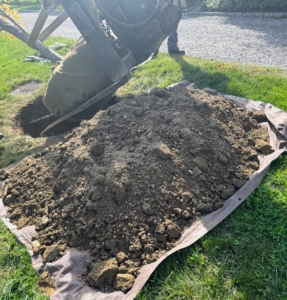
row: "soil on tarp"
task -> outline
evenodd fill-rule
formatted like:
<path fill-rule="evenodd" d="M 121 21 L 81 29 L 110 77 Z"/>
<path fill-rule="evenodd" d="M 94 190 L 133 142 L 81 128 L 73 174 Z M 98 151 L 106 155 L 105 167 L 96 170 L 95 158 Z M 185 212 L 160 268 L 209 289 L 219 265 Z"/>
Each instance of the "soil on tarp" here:
<path fill-rule="evenodd" d="M 210 95 L 203 91 L 181 87 L 175 87 L 168 90 L 155 89 L 150 94 L 128 95 L 117 104 L 105 111 L 101 111 L 90 120 L 84 122 L 65 137 L 64 141 L 21 163 L 9 170 L 1 170 L 0 180 L 6 180 L 8 188 L 3 204 L 8 205 L 8 217 L 20 228 L 35 224 L 38 235 L 33 242 L 34 253 L 42 253 L 44 263 L 56 260 L 69 248 L 76 248 L 89 254 L 91 258 L 81 278 L 90 285 L 105 290 L 120 290 L 126 292 L 131 288 L 141 266 L 155 261 L 174 246 L 185 229 L 202 216 L 220 208 L 229 197 L 242 186 L 259 167 L 258 155 L 266 155 L 274 151 L 270 147 L 267 127 L 259 126 L 257 121 L 263 121 L 265 117 L 262 113 L 247 112 L 222 97 Z"/>

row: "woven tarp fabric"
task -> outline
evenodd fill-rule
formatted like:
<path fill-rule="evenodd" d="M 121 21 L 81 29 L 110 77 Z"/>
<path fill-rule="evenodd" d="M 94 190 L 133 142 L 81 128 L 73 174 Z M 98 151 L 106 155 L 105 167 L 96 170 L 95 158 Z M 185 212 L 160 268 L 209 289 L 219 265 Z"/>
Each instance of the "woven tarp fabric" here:
<path fill-rule="evenodd" d="M 43 99 L 43 103 L 50 112 L 56 116 L 60 117 L 72 111 L 97 94 L 108 87 L 113 84 L 113 82 L 105 71 L 99 59 L 85 40 L 81 39 L 64 58 L 61 62 L 55 69 L 49 81 L 46 93 Z M 126 51 L 114 46 L 116 51 L 121 58 L 125 57 L 128 53 Z M 103 102 L 108 101 L 112 96 L 112 94 L 103 99 Z"/>
<path fill-rule="evenodd" d="M 160 263 L 169 256 L 179 250 L 190 246 L 216 226 L 234 211 L 260 184 L 267 172 L 272 162 L 278 158 L 282 153 L 286 151 L 287 139 L 284 129 L 287 125 L 287 114 L 281 110 L 269 104 L 229 95 L 224 95 L 208 88 L 204 91 L 214 95 L 220 95 L 246 109 L 265 112 L 269 122 L 265 124 L 269 127 L 270 143 L 275 150 L 275 152 L 265 157 L 260 158 L 260 169 L 252 175 L 245 185 L 226 201 L 222 208 L 205 216 L 199 221 L 195 223 L 187 230 L 183 234 L 177 244 L 177 246 L 168 252 L 155 262 L 142 267 L 132 289 L 126 295 L 122 292 L 116 292 L 108 293 L 88 287 L 78 280 L 78 277 L 85 268 L 86 260 L 89 258 L 84 254 L 76 250 L 70 250 L 60 259 L 52 263 L 43 264 L 40 255 L 33 255 L 31 243 L 32 237 L 36 235 L 35 227 L 27 227 L 17 231 L 16 226 L 10 223 L 6 213 L 6 208 L 0 199 L 0 216 L 5 224 L 27 248 L 30 254 L 34 268 L 39 273 L 47 270 L 56 280 L 56 291 L 50 300 L 130 300 L 134 299 L 139 292 Z M 176 84 L 187 88 L 195 86 L 187 81 Z"/>

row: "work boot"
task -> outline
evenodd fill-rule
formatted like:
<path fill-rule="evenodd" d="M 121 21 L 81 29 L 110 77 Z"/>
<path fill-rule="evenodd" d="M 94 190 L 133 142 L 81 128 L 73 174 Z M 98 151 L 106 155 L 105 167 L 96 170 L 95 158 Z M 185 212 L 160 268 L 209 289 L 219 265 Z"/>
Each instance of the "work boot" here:
<path fill-rule="evenodd" d="M 184 50 L 180 50 L 177 46 L 173 47 L 168 48 L 169 55 L 170 54 L 181 55 L 185 55 L 185 51 Z"/>

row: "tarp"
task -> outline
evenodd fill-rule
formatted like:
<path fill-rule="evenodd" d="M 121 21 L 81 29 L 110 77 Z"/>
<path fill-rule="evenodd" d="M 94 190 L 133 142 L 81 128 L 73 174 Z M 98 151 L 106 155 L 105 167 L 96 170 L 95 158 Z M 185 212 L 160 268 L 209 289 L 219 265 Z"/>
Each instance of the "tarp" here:
<path fill-rule="evenodd" d="M 31 257 L 32 263 L 35 269 L 39 273 L 45 271 L 49 272 L 56 280 L 56 293 L 51 298 L 51 300 L 130 300 L 134 299 L 139 292 L 160 263 L 169 256 L 181 249 L 185 248 L 193 244 L 216 226 L 234 211 L 260 184 L 267 172 L 272 162 L 278 158 L 281 154 L 287 150 L 287 113 L 286 113 L 270 104 L 258 101 L 254 101 L 243 98 L 230 95 L 225 95 L 206 87 L 205 91 L 213 95 L 220 95 L 227 99 L 248 110 L 264 112 L 268 120 L 265 125 L 269 127 L 270 143 L 275 150 L 272 154 L 264 157 L 260 157 L 260 169 L 252 175 L 245 185 L 236 192 L 233 196 L 226 200 L 222 208 L 205 216 L 200 220 L 196 222 L 187 230 L 183 234 L 178 242 L 176 247 L 169 251 L 155 262 L 142 267 L 139 275 L 136 279 L 132 289 L 126 295 L 122 292 L 113 292 L 107 293 L 87 286 L 78 280 L 78 277 L 85 268 L 86 261 L 88 258 L 85 254 L 75 250 L 70 250 L 60 259 L 52 263 L 43 264 L 42 259 L 40 255 L 33 255 L 31 239 L 36 235 L 35 227 L 27 227 L 17 231 L 16 226 L 10 223 L 6 213 L 7 209 L 0 198 L 0 216 L 4 223 L 27 248 Z M 176 84 L 187 88 L 196 86 L 187 81 Z M 1 182 L 0 188 L 4 186 Z"/>

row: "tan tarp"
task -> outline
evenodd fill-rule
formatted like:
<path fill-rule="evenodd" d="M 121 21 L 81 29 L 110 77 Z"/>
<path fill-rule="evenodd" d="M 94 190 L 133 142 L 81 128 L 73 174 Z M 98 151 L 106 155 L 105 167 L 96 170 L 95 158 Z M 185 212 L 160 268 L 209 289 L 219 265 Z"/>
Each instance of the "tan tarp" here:
<path fill-rule="evenodd" d="M 55 277 L 56 281 L 56 292 L 50 299 L 55 300 L 130 300 L 135 298 L 137 294 L 144 285 L 160 263 L 169 256 L 175 252 L 191 245 L 216 226 L 235 210 L 258 186 L 264 177 L 269 168 L 271 163 L 279 157 L 282 153 L 286 151 L 287 141 L 287 114 L 281 110 L 272 105 L 257 101 L 253 101 L 243 98 L 227 95 L 223 95 L 213 90 L 207 88 L 205 91 L 214 95 L 221 95 L 240 106 L 253 111 L 264 111 L 270 123 L 265 124 L 269 127 L 270 143 L 275 150 L 270 156 L 260 158 L 260 170 L 256 171 L 247 183 L 231 197 L 227 200 L 222 208 L 207 215 L 197 222 L 192 225 L 182 236 L 178 242 L 176 247 L 167 253 L 155 262 L 147 265 L 141 268 L 140 274 L 137 278 L 132 289 L 127 295 L 121 292 L 105 293 L 100 291 L 86 286 L 79 282 L 78 277 L 84 269 L 87 258 L 84 254 L 76 250 L 71 250 L 64 256 L 55 262 L 51 263 L 43 264 L 40 255 L 33 255 L 31 243 L 32 237 L 36 235 L 34 227 L 27 227 L 19 230 L 12 224 L 9 221 L 6 214 L 6 210 L 0 198 L 0 216 L 5 224 L 27 248 L 31 256 L 32 262 L 34 267 L 37 272 L 47 271 Z M 185 86 L 195 86 L 185 81 L 178 84 Z"/>
<path fill-rule="evenodd" d="M 43 102 L 47 109 L 53 114 L 59 117 L 65 115 L 78 107 L 89 99 L 108 87 L 113 84 L 113 82 L 103 68 L 100 61 L 86 41 L 81 39 L 65 57 L 53 72 L 53 73 L 49 81 L 46 93 L 43 99 Z M 115 46 L 113 47 L 121 58 L 125 57 L 128 52 Z M 112 96 L 112 94 L 103 99 L 103 102 L 108 101 Z"/>

